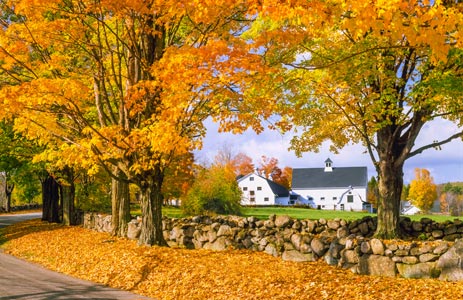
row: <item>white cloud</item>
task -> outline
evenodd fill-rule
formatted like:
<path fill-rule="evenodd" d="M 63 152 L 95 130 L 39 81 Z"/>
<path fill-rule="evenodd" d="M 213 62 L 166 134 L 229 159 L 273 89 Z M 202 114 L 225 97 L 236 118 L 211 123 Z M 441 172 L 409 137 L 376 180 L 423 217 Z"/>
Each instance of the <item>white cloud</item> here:
<path fill-rule="evenodd" d="M 260 161 L 261 155 L 278 158 L 280 167 L 289 166 L 293 168 L 304 167 L 324 167 L 324 162 L 328 157 L 333 161 L 334 165 L 339 167 L 356 166 L 368 166 L 369 177 L 377 175 L 371 161 L 369 155 L 365 153 L 365 148 L 360 145 L 350 145 L 341 150 L 339 154 L 329 153 L 328 144 L 324 144 L 318 153 L 305 153 L 299 158 L 293 152 L 288 150 L 290 135 L 282 135 L 275 131 L 267 130 L 258 135 L 250 130 L 241 135 L 236 135 L 229 133 L 218 133 L 218 125 L 208 120 L 207 126 L 208 130 L 203 149 L 196 154 L 200 161 L 212 161 L 218 150 L 226 145 L 230 146 L 235 153 L 242 152 L 251 157 L 256 165 Z M 414 178 L 414 168 L 424 168 L 429 170 L 436 183 L 463 181 L 463 142 L 459 140 L 442 146 L 442 150 L 431 149 L 407 160 L 404 170 L 404 179 L 406 183 Z M 457 131 L 457 127 L 449 122 L 440 120 L 424 127 L 415 147 L 429 143 L 441 136 L 446 137 Z"/>

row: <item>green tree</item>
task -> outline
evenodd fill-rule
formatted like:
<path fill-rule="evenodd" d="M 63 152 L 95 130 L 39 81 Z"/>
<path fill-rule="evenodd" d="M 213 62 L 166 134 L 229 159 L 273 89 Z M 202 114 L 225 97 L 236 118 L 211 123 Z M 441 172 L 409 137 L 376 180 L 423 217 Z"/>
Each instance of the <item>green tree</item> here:
<path fill-rule="evenodd" d="M 201 170 L 187 195 L 186 199 L 182 203 L 182 208 L 187 215 L 195 215 L 207 213 L 228 214 L 240 214 L 241 191 L 238 185 L 234 171 L 229 165 L 219 165 L 215 164 L 209 168 Z"/>
<path fill-rule="evenodd" d="M 408 200 L 412 201 L 412 204 L 424 211 L 429 211 L 432 207 L 435 200 L 437 200 L 437 188 L 433 181 L 429 171 L 425 169 L 415 168 L 415 177 L 410 183 L 410 187 L 408 195 Z"/>

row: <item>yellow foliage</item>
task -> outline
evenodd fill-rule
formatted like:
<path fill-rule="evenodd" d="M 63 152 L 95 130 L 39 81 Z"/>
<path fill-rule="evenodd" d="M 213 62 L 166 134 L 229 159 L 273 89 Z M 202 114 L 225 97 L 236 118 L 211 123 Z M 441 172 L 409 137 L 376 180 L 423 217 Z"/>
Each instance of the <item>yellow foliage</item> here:
<path fill-rule="evenodd" d="M 432 208 L 434 201 L 437 200 L 437 188 L 433 181 L 433 179 L 430 175 L 429 170 L 416 168 L 415 171 L 415 178 L 410 183 L 410 187 L 408 197 L 412 204 L 425 211 L 427 211 Z"/>
<path fill-rule="evenodd" d="M 136 242 L 76 227 L 69 227 L 48 224 L 35 220 L 10 226 L 3 231 L 4 235 L 8 240 L 4 247 L 6 252 L 40 264 L 53 270 L 113 287 L 127 290 L 158 299 L 345 299 L 367 299 L 402 300 L 423 299 L 423 294 L 426 299 L 459 299 L 463 291 L 460 283 L 452 282 L 443 282 L 436 279 L 412 279 L 360 276 L 349 271 L 327 265 L 324 261 L 305 263 L 286 262 L 265 253 L 239 250 L 216 251 L 137 246 Z"/>

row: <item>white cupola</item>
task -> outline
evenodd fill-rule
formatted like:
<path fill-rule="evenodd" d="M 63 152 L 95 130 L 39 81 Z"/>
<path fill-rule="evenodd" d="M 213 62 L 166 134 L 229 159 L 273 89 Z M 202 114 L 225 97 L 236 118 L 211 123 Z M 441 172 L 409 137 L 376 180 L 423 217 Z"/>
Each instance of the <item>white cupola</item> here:
<path fill-rule="evenodd" d="M 324 171 L 327 172 L 331 172 L 333 171 L 332 167 L 332 163 L 334 163 L 329 159 L 331 158 L 329 158 L 325 160 L 325 167 Z"/>

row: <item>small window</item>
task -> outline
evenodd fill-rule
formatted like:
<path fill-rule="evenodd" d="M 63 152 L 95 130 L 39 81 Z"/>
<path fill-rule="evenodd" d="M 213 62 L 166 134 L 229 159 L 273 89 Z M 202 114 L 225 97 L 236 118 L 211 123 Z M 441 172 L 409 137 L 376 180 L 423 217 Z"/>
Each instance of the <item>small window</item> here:
<path fill-rule="evenodd" d="M 314 200 L 313 197 L 308 197 L 309 202 L 310 201 L 313 201 Z"/>
<path fill-rule="evenodd" d="M 254 196 L 255 194 L 256 193 L 252 190 L 249 192 L 251 196 Z"/>
<path fill-rule="evenodd" d="M 250 200 L 250 202 L 255 202 L 255 198 L 253 197 L 251 197 Z"/>
<path fill-rule="evenodd" d="M 254 181 L 254 177 L 250 177 L 249 179 L 250 181 Z"/>
<path fill-rule="evenodd" d="M 262 190 L 262 187 L 257 187 L 257 190 L 260 191 Z"/>
<path fill-rule="evenodd" d="M 333 197 L 333 201 L 337 201 L 337 197 Z"/>
<path fill-rule="evenodd" d="M 323 201 L 325 200 L 325 197 L 321 197 L 320 200 Z"/>
<path fill-rule="evenodd" d="M 320 206 L 323 208 L 325 208 L 325 205 Z"/>
<path fill-rule="evenodd" d="M 349 203 L 353 203 L 354 202 L 353 199 L 354 201 L 353 197 L 354 199 L 353 195 L 348 195 L 347 198 L 347 202 Z"/>
<path fill-rule="evenodd" d="M 243 187 L 243 191 L 247 191 L 248 188 L 247 187 Z"/>
<path fill-rule="evenodd" d="M 264 200 L 265 201 L 269 201 L 269 197 L 265 197 Z"/>

